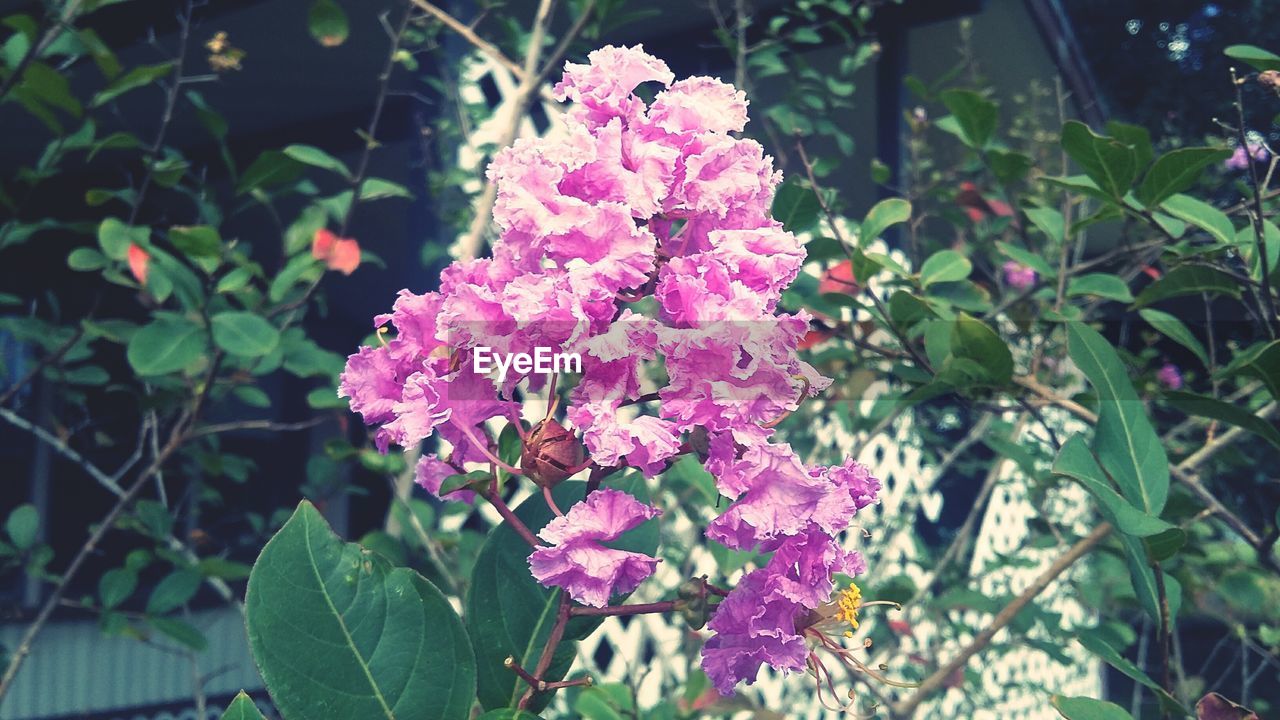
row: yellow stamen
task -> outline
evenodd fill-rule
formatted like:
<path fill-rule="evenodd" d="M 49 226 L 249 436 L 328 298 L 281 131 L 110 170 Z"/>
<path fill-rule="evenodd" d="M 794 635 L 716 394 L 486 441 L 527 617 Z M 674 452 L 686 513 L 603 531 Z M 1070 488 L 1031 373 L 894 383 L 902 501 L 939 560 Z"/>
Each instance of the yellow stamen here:
<path fill-rule="evenodd" d="M 851 584 L 848 588 L 842 591 L 836 599 L 837 611 L 833 617 L 837 620 L 847 622 L 854 629 L 859 628 L 858 613 L 862 603 L 861 589 L 855 584 Z"/>

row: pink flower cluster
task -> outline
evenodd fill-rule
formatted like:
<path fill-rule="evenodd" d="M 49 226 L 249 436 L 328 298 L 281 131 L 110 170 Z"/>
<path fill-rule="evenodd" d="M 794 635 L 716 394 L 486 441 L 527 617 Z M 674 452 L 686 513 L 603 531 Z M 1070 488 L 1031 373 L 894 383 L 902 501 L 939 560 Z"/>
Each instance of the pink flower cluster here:
<path fill-rule="evenodd" d="M 443 271 L 439 290 L 421 296 L 403 290 L 391 313 L 376 318 L 378 328 L 395 327 L 393 338 L 350 357 L 339 391 L 376 431 L 377 444 L 412 447 L 436 432 L 454 447 L 450 457 L 425 456 L 419 465 L 419 484 L 438 494 L 443 478 L 485 458 L 486 420 L 517 416 L 516 391 L 541 387 L 542 376 L 509 372 L 500 386 L 472 371 L 471 355 L 478 345 L 509 354 L 542 348 L 582 355 L 582 374 L 564 414 L 598 468 L 632 467 L 653 478 L 679 454 L 700 451 L 721 492 L 734 501 L 707 529 L 708 537 L 729 547 L 773 552 L 772 559 L 729 594 L 711 621 L 703 665 L 722 693 L 754 678 L 761 664 L 801 670 L 805 648 L 796 624 L 832 595 L 834 573 L 860 574 L 865 564 L 837 541 L 857 510 L 874 501 L 880 483 L 855 462 L 809 469 L 788 444 L 770 442 L 773 423 L 831 384 L 795 351 L 808 329 L 808 314 L 778 312 L 782 292 L 798 274 L 805 254 L 800 242 L 769 215 L 779 174 L 758 142 L 733 136 L 748 121 L 745 94 L 711 77 L 675 80 L 667 66 L 638 47 L 594 50 L 587 64 L 568 63 L 554 94 L 572 103 L 563 134 L 522 141 L 499 153 L 487 170 L 498 191 L 493 216 L 501 233 L 490 258 L 460 261 Z M 620 490 L 597 490 L 544 528 L 529 563 L 534 577 L 585 604 L 603 607 L 613 595 L 629 592 L 652 573 L 658 559 L 604 545 L 659 513 Z M 647 81 L 664 87 L 646 104 L 634 91 Z M 666 371 L 654 401 L 644 388 L 656 369 Z M 471 499 L 464 489 L 448 499 Z M 650 296 L 654 306 L 634 304 Z"/>

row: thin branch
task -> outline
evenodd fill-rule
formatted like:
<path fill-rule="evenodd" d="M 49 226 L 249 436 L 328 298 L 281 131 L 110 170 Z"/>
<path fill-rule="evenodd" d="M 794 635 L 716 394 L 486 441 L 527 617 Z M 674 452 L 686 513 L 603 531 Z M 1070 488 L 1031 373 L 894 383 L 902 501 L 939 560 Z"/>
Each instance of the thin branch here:
<path fill-rule="evenodd" d="M 208 425 L 196 428 L 189 433 L 188 437 L 193 438 L 229 432 L 251 430 L 264 430 L 278 432 L 287 432 L 298 431 L 312 428 L 323 422 L 325 418 L 317 417 L 306 421 L 287 423 L 265 420 L 251 420 L 237 421 Z"/>
<path fill-rule="evenodd" d="M 570 610 L 570 616 L 611 617 L 671 612 L 678 609 L 680 601 L 663 601 L 653 603 L 599 607 L 573 606 Z"/>
<path fill-rule="evenodd" d="M 1103 522 L 1088 535 L 1077 542 L 1047 568 L 1020 594 L 1000 611 L 986 628 L 978 634 L 950 660 L 942 665 L 919 685 L 915 693 L 892 707 L 893 715 L 897 717 L 911 717 L 921 703 L 944 685 L 948 677 L 989 644 L 997 633 L 1011 623 L 1017 615 L 1055 580 L 1078 560 L 1086 555 L 1112 532 L 1113 528 L 1109 523 Z"/>
<path fill-rule="evenodd" d="M 181 86 L 182 73 L 188 49 L 194 8 L 194 0 L 188 0 L 179 19 L 178 51 L 174 63 L 170 85 L 166 92 L 165 105 L 154 141 L 145 154 L 146 168 L 142 182 L 134 199 L 127 224 L 132 225 L 136 220 L 153 179 L 157 158 L 163 148 L 167 134 L 172 122 Z"/>
<path fill-rule="evenodd" d="M 496 46 L 476 34 L 472 27 L 463 23 L 453 16 L 427 0 L 412 0 L 413 4 L 434 17 L 480 51 L 512 73 L 518 80 L 523 81 L 526 76 L 524 68 L 510 59 Z"/>
<path fill-rule="evenodd" d="M 562 639 L 568 622 L 570 618 L 571 602 L 569 595 L 562 590 L 557 614 L 557 618 L 533 672 L 534 677 L 542 680 L 550 666 L 554 653 Z M 517 705 L 517 709 L 522 710 L 526 708 L 535 694 L 535 689 L 531 686 L 522 696 Z"/>
<path fill-rule="evenodd" d="M 77 328 L 73 335 L 53 352 L 43 357 L 32 367 L 30 371 L 11 385 L 0 397 L 0 406 L 7 405 L 14 396 L 48 366 L 58 363 L 79 341 L 84 335 L 84 328 L 82 326 Z"/>

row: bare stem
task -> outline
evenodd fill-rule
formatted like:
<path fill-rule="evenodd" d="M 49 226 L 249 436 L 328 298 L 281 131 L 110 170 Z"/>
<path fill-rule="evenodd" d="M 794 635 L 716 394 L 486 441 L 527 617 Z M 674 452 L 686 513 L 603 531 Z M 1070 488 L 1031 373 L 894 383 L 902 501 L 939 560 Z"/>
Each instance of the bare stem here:
<path fill-rule="evenodd" d="M 1090 533 L 1072 546 L 1039 575 L 1028 587 L 1001 610 L 986 628 L 975 636 L 973 640 L 922 682 L 915 693 L 893 706 L 893 715 L 897 717 L 911 717 L 920 704 L 931 695 L 942 687 L 952 673 L 966 664 L 975 655 L 989 645 L 997 633 L 1011 623 L 1018 613 L 1044 591 L 1048 586 L 1077 561 L 1088 553 L 1112 532 L 1113 528 L 1109 523 L 1103 522 Z"/>

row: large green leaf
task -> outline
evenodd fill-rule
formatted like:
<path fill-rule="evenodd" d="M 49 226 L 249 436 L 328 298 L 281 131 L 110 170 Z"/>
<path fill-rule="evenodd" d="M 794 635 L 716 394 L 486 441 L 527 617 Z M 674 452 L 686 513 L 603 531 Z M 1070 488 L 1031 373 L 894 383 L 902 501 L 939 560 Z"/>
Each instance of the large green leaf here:
<path fill-rule="evenodd" d="M 1240 292 L 1240 284 L 1229 275 L 1215 268 L 1203 265 L 1184 265 L 1173 269 L 1166 275 L 1145 288 L 1138 296 L 1135 302 L 1136 306 L 1143 307 L 1165 299 L 1202 293 L 1223 294 L 1238 297 Z"/>
<path fill-rule="evenodd" d="M 941 92 L 940 99 L 954 117 L 959 127 L 961 139 L 970 147 L 979 150 L 985 149 L 990 143 L 998 122 L 998 109 L 996 105 L 975 92 L 968 90 L 953 89 Z"/>
<path fill-rule="evenodd" d="M 1247 63 L 1259 71 L 1280 70 L 1280 56 L 1256 46 L 1245 44 L 1230 45 L 1224 49 L 1224 54 L 1229 57 Z"/>
<path fill-rule="evenodd" d="M 283 149 L 283 154 L 299 162 L 333 172 L 351 180 L 351 174 L 345 163 L 323 150 L 314 146 L 299 144 L 292 144 Z"/>
<path fill-rule="evenodd" d="M 1134 536 L 1122 534 L 1119 538 L 1130 573 L 1131 582 L 1137 600 L 1152 621 L 1158 625 L 1161 621 L 1161 612 L 1159 587 L 1155 573 L 1164 570 L 1156 570 L 1151 564 L 1153 559 L 1143 540 Z M 1171 625 L 1176 619 L 1181 605 L 1181 586 L 1174 577 L 1165 574 L 1163 578 L 1169 609 Z"/>
<path fill-rule="evenodd" d="M 250 312 L 234 311 L 226 311 L 213 316 L 211 320 L 213 341 L 222 349 L 234 355 L 249 357 L 260 357 L 273 351 L 279 343 L 280 334 L 277 328 L 261 316 Z"/>
<path fill-rule="evenodd" d="M 1174 150 L 1160 157 L 1149 170 L 1135 194 L 1138 201 L 1148 208 L 1154 208 L 1173 195 L 1191 188 L 1199 178 L 1205 168 L 1222 161 L 1231 155 L 1231 150 L 1202 147 L 1193 147 Z"/>
<path fill-rule="evenodd" d="M 204 334 L 199 326 L 187 320 L 166 316 L 157 319 L 137 331 L 129 341 L 126 355 L 130 364 L 139 375 L 150 376 L 170 373 L 183 369 L 203 355 L 206 349 Z"/>
<path fill-rule="evenodd" d="M 1263 382 L 1275 400 L 1280 401 L 1280 340 L 1275 340 L 1268 343 L 1258 343 L 1238 353 L 1228 366 L 1222 372 L 1223 376 L 1244 373 L 1254 376 Z"/>
<path fill-rule="evenodd" d="M 1204 366 L 1209 366 L 1209 358 L 1203 345 L 1181 320 L 1171 314 L 1149 308 L 1139 310 L 1139 315 L 1150 325 L 1168 337 L 1194 353 Z"/>
<path fill-rule="evenodd" d="M 220 720 L 266 720 L 251 698 L 242 690 L 233 700 L 221 716 Z"/>
<path fill-rule="evenodd" d="M 1153 691 L 1162 704 L 1172 710 L 1180 711 L 1185 717 L 1186 711 L 1180 704 L 1142 670 L 1122 655 L 1104 639 L 1102 635 L 1094 631 L 1084 631 L 1077 636 L 1077 640 L 1089 651 L 1122 673 Z"/>
<path fill-rule="evenodd" d="M 1119 140 L 1097 135 L 1086 125 L 1078 121 L 1068 121 L 1063 128 L 1061 138 L 1062 147 L 1100 189 L 1114 198 L 1121 198 L 1128 192 L 1137 175 L 1137 151 L 1130 145 Z"/>
<path fill-rule="evenodd" d="M 1166 394 L 1166 399 L 1175 407 L 1188 414 L 1217 420 L 1237 426 L 1258 436 L 1280 449 L 1280 432 L 1273 423 L 1256 415 L 1245 408 L 1210 397 L 1183 391 L 1174 391 Z"/>
<path fill-rule="evenodd" d="M 314 506 L 304 500 L 284 527 L 266 544 L 250 575 L 246 597 L 247 624 L 251 651 L 277 707 L 289 720 L 466 720 L 474 698 L 475 662 L 465 630 L 448 601 L 434 586 L 409 568 L 393 568 L 382 556 L 337 538 Z"/>
<path fill-rule="evenodd" d="M 1069 322 L 1067 326 L 1070 356 L 1096 389 L 1099 399 L 1099 418 L 1096 429 L 1094 449 L 1102 466 L 1116 482 L 1125 498 L 1150 515 L 1159 516 L 1168 494 L 1169 474 L 1167 455 L 1128 376 L 1126 368 L 1110 343 L 1094 330 L 1081 322 Z"/>
<path fill-rule="evenodd" d="M 907 222 L 910 218 L 912 208 L 908 201 L 900 198 L 889 198 L 880 201 L 869 210 L 860 227 L 858 242 L 860 247 L 865 247 L 876 239 L 888 228 L 894 225 Z"/>
<path fill-rule="evenodd" d="M 1060 695 L 1053 695 L 1052 700 L 1053 707 L 1067 720 L 1132 720 L 1132 716 L 1120 706 L 1106 701 L 1083 697 L 1067 697 Z"/>
<path fill-rule="evenodd" d="M 811 229 L 817 224 L 821 207 L 816 194 L 811 188 L 804 187 L 789 179 L 778 187 L 773 200 L 771 213 L 774 218 L 783 224 L 785 230 L 793 232 L 803 232 Z"/>
<path fill-rule="evenodd" d="M 1202 229 L 1224 244 L 1233 244 L 1236 236 L 1235 228 L 1229 217 L 1219 209 L 1201 200 L 1185 194 L 1176 193 L 1164 201 L 1160 207 L 1171 216 Z"/>
<path fill-rule="evenodd" d="M 1146 513 L 1124 498 L 1114 489 L 1081 436 L 1075 435 L 1068 439 L 1061 449 L 1052 469 L 1054 473 L 1074 479 L 1082 484 L 1098 503 L 1104 517 L 1115 525 L 1121 532 L 1142 537 L 1155 535 L 1174 527 L 1166 522 Z"/>
<path fill-rule="evenodd" d="M 524 668 L 531 670 L 535 667 L 554 623 L 560 598 L 559 591 L 544 587 L 531 576 L 527 560 L 532 548 L 504 522 L 491 532 L 476 561 L 466 602 L 465 619 L 476 656 L 479 700 L 486 710 L 514 706 L 528 686 L 503 662 L 510 656 Z M 545 679 L 560 679 L 567 672 L 575 656 L 576 641 L 585 637 L 599 625 L 599 619 L 577 618 L 568 624 L 564 641 L 556 651 Z M 654 519 L 619 538 L 613 547 L 654 555 L 658 542 L 658 528 Z M 553 517 L 541 495 L 530 498 L 515 509 L 515 513 L 535 534 Z M 585 485 L 579 481 L 561 483 L 553 492 L 557 504 L 566 510 L 583 497 Z M 643 491 L 643 481 L 632 475 L 630 481 L 610 484 L 618 489 Z M 537 710 L 549 700 L 549 693 L 535 698 L 533 709 Z"/>
<path fill-rule="evenodd" d="M 949 345 L 951 357 L 972 361 L 985 380 L 992 384 L 999 385 L 1007 383 L 1011 378 L 1013 370 L 1013 358 L 1006 342 L 985 323 L 965 313 L 960 313 L 952 326 Z"/>
<path fill-rule="evenodd" d="M 933 283 L 957 281 L 967 278 L 972 270 L 972 264 L 965 256 L 954 250 L 946 249 L 937 252 L 925 260 L 920 269 L 920 281 L 922 286 L 927 287 Z"/>
<path fill-rule="evenodd" d="M 1068 296 L 1090 295 L 1119 302 L 1128 303 L 1133 301 L 1133 297 L 1124 281 L 1118 276 L 1107 273 L 1088 273 L 1073 278 L 1069 281 L 1066 292 Z"/>

